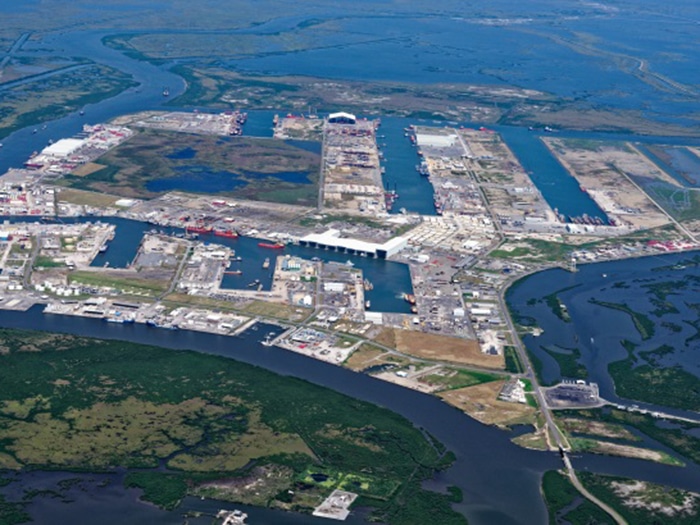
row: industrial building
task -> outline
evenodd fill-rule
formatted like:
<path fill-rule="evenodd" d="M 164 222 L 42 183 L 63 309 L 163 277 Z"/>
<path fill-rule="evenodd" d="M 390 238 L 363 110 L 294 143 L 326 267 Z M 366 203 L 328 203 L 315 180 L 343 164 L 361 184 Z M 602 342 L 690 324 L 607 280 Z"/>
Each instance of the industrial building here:
<path fill-rule="evenodd" d="M 299 245 L 323 249 L 327 249 L 350 254 L 382 258 L 388 258 L 404 249 L 407 245 L 407 239 L 400 237 L 395 237 L 382 244 L 368 242 L 350 238 L 346 238 L 340 237 L 341 233 L 340 230 L 330 229 L 325 232 L 320 234 L 311 234 L 301 238 L 299 241 Z"/>
<path fill-rule="evenodd" d="M 328 123 L 337 124 L 356 124 L 357 120 L 355 115 L 349 113 L 343 112 L 338 112 L 332 113 L 328 116 Z"/>

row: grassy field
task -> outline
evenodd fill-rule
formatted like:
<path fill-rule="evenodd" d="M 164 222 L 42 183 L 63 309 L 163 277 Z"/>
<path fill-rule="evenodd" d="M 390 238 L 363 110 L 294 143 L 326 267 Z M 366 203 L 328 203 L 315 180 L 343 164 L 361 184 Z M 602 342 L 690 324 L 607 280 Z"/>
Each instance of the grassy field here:
<path fill-rule="evenodd" d="M 242 308 L 242 312 L 248 315 L 260 315 L 268 317 L 272 317 L 284 320 L 297 321 L 305 319 L 310 314 L 312 310 L 308 308 L 298 306 L 254 300 Z"/>
<path fill-rule="evenodd" d="M 442 368 L 440 372 L 422 376 L 420 380 L 423 382 L 438 386 L 440 391 L 458 389 L 502 379 L 502 376 L 467 370 L 454 368 Z"/>
<path fill-rule="evenodd" d="M 195 493 L 206 485 L 207 495 L 237 500 L 236 493 L 226 487 L 241 479 L 252 480 L 263 490 L 272 471 L 274 494 L 265 504 L 293 510 L 309 510 L 337 487 L 356 488 L 365 504 L 377 507 L 378 517 L 392 523 L 406 523 L 406 497 L 410 494 L 414 523 L 429 506 L 446 519 L 445 523 L 466 523 L 462 517 L 450 509 L 448 497 L 424 491 L 419 484 L 444 464 L 445 456 L 406 420 L 390 411 L 293 378 L 283 377 L 230 359 L 114 341 L 105 341 L 49 334 L 0 330 L 0 426 L 0 468 L 50 468 L 92 471 L 117 467 L 150 469 L 165 461 L 171 472 L 139 471 L 128 476 L 127 485 L 145 488 L 144 498 L 171 509 L 188 493 Z M 334 482 L 306 487 L 305 476 L 318 472 L 331 472 Z"/>
<path fill-rule="evenodd" d="M 158 280 L 138 278 L 134 275 L 122 275 L 106 272 L 74 271 L 69 274 L 69 281 L 72 283 L 80 283 L 90 286 L 111 288 L 118 290 L 122 290 L 126 293 L 139 293 L 156 294 L 164 292 L 168 286 L 168 282 L 163 280 Z"/>
<path fill-rule="evenodd" d="M 57 196 L 57 201 L 61 203 L 67 203 L 98 207 L 112 207 L 120 197 L 97 192 L 86 191 L 69 188 L 61 188 Z"/>
<path fill-rule="evenodd" d="M 318 177 L 320 166 L 320 155 L 278 140 L 241 137 L 223 137 L 152 130 L 143 130 L 128 141 L 101 157 L 98 162 L 103 168 L 66 176 L 59 182 L 67 187 L 135 198 L 152 198 L 171 189 L 197 193 L 201 192 L 235 196 L 242 198 L 296 204 L 315 205 L 318 194 Z M 156 185 L 169 181 L 170 185 L 161 189 Z M 188 155 L 179 155 L 184 150 Z"/>
<path fill-rule="evenodd" d="M 574 452 L 584 452 L 613 456 L 617 456 L 642 459 L 675 466 L 683 466 L 683 463 L 668 454 L 664 452 L 633 446 L 627 444 L 615 443 L 598 439 L 576 437 L 574 438 L 568 438 Z"/>
<path fill-rule="evenodd" d="M 505 426 L 522 423 L 534 423 L 535 408 L 526 404 L 505 402 L 497 398 L 506 381 L 500 381 L 492 381 L 472 386 L 444 391 L 437 394 L 448 403 L 456 407 L 485 424 L 493 424 L 501 426 Z"/>

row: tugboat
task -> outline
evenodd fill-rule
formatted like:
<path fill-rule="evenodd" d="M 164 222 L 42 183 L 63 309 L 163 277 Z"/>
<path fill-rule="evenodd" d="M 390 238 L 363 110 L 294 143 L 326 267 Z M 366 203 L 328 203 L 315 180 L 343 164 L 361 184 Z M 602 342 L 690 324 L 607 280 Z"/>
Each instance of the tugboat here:
<path fill-rule="evenodd" d="M 209 234 L 213 232 L 213 228 L 210 226 L 187 226 L 185 229 L 186 233 L 207 234 Z"/>
<path fill-rule="evenodd" d="M 216 236 L 228 238 L 238 238 L 239 234 L 237 232 L 229 230 L 215 230 L 217 229 L 213 230 L 213 234 Z"/>
<path fill-rule="evenodd" d="M 403 299 L 407 302 L 412 305 L 414 305 L 416 304 L 416 300 L 415 295 L 406 293 L 403 294 Z"/>

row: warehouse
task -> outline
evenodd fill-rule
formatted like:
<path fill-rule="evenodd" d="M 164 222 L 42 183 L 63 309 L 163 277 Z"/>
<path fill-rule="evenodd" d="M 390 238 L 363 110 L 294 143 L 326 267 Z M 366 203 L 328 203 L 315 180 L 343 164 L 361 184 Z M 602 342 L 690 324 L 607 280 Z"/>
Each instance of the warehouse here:
<path fill-rule="evenodd" d="M 322 249 L 328 249 L 344 253 L 373 257 L 386 258 L 396 254 L 407 246 L 407 239 L 400 237 L 393 238 L 382 244 L 368 242 L 350 238 L 346 238 L 340 237 L 341 233 L 340 230 L 330 229 L 325 232 L 320 234 L 311 234 L 301 238 L 299 241 L 300 245 Z"/>

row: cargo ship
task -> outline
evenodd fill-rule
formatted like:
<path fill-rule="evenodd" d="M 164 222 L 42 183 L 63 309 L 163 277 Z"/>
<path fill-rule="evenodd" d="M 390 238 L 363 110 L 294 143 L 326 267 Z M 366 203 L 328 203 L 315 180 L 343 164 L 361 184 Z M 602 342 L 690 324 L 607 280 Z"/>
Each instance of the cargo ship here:
<path fill-rule="evenodd" d="M 240 236 L 237 232 L 229 230 L 215 230 L 217 229 L 213 230 L 213 234 L 216 236 L 228 238 L 237 238 Z"/>
<path fill-rule="evenodd" d="M 185 229 L 186 233 L 208 234 L 212 233 L 213 229 L 211 226 L 187 226 Z"/>
<path fill-rule="evenodd" d="M 283 249 L 285 246 L 285 244 L 280 242 L 275 243 L 261 242 L 257 244 L 260 247 L 270 249 Z"/>

